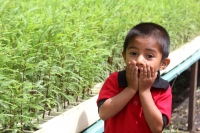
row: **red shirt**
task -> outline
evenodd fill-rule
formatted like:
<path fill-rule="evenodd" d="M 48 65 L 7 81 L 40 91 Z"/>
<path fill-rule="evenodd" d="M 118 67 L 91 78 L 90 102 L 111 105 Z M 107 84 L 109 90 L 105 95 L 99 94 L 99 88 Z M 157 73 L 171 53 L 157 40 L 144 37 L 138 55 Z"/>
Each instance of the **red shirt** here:
<path fill-rule="evenodd" d="M 135 95 L 120 112 L 111 118 L 105 121 L 104 125 L 104 129 L 105 133 L 151 133 L 151 132 L 145 120 L 145 119 L 140 101 L 139 95 L 137 92 Z M 171 87 L 170 87 L 168 82 L 160 78 L 159 74 L 153 85 L 151 89 L 151 93 L 155 104 L 162 114 L 166 116 L 168 120 L 168 124 L 169 123 L 171 115 L 172 99 Z M 110 75 L 105 82 L 100 91 L 99 96 L 97 100 L 97 104 L 100 100 L 110 98 L 120 93 L 127 85 L 125 71 L 120 71 L 122 72 L 116 72 Z"/>

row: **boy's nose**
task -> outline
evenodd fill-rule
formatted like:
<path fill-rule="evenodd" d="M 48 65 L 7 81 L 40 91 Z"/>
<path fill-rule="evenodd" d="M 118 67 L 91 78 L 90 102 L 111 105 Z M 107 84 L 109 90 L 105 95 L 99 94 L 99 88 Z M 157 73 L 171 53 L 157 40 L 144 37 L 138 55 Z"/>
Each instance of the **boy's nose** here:
<path fill-rule="evenodd" d="M 136 61 L 137 62 L 137 66 L 144 66 L 145 65 L 145 61 L 144 57 L 140 55 L 140 57 L 139 55 Z"/>

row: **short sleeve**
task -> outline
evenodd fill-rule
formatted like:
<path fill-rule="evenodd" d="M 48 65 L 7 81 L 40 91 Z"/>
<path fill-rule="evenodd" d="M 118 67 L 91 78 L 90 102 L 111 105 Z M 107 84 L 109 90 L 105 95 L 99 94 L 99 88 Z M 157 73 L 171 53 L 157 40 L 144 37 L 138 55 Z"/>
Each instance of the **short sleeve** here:
<path fill-rule="evenodd" d="M 167 90 L 162 90 L 160 94 L 158 99 L 155 101 L 155 103 L 157 107 L 160 111 L 161 113 L 167 117 L 168 121 L 167 125 L 168 124 L 169 124 L 171 116 L 172 110 L 172 96 L 171 87 L 169 86 Z"/>
<path fill-rule="evenodd" d="M 114 72 L 116 73 L 112 73 L 105 81 L 99 93 L 99 95 L 97 101 L 97 105 L 99 101 L 103 99 L 107 99 L 112 97 L 118 94 L 119 92 L 119 87 L 117 78 L 118 76 L 118 72 Z"/>

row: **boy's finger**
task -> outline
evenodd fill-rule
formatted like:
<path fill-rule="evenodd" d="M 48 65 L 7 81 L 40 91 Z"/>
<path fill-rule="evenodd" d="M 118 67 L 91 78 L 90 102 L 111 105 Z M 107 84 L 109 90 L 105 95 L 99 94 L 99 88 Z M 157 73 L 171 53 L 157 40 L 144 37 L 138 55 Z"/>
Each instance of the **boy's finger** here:
<path fill-rule="evenodd" d="M 145 81 L 147 77 L 147 67 L 145 63 L 145 67 L 143 69 L 143 77 Z"/>
<path fill-rule="evenodd" d="M 134 77 L 137 78 L 138 78 L 138 67 L 136 65 L 134 68 Z"/>
<path fill-rule="evenodd" d="M 151 77 L 154 78 L 155 74 L 153 66 L 151 64 L 150 69 L 151 73 Z"/>
<path fill-rule="evenodd" d="M 138 69 L 136 65 L 136 63 L 133 59 L 132 63 L 134 68 L 133 71 L 135 72 L 133 73 L 135 77 L 136 75 L 137 77 Z"/>
<path fill-rule="evenodd" d="M 137 61 L 133 60 L 132 63 L 135 67 L 136 66 L 136 62 Z"/>
<path fill-rule="evenodd" d="M 134 66 L 135 65 L 131 64 L 130 75 L 131 79 L 133 79 L 134 73 Z"/>
<path fill-rule="evenodd" d="M 126 67 L 126 74 L 127 78 L 130 77 L 130 71 L 131 73 L 130 69 L 131 63 L 130 61 Z"/>
<path fill-rule="evenodd" d="M 140 68 L 140 77 L 139 77 L 141 81 L 145 81 L 144 76 L 144 68 L 142 68 L 144 67 Z"/>
<path fill-rule="evenodd" d="M 151 78 L 151 70 L 149 65 L 147 65 L 147 77 L 148 79 Z"/>

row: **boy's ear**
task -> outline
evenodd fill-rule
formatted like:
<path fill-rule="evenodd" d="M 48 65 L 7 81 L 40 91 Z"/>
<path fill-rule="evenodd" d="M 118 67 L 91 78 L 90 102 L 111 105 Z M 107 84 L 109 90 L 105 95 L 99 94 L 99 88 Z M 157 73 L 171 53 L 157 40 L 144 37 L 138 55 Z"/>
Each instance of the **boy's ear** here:
<path fill-rule="evenodd" d="M 126 58 L 124 51 L 122 51 L 122 55 L 124 59 L 125 62 Z"/>
<path fill-rule="evenodd" d="M 161 63 L 160 70 L 164 70 L 170 63 L 170 59 L 169 58 L 165 58 Z"/>

